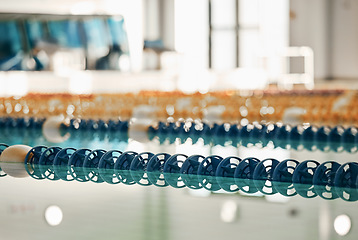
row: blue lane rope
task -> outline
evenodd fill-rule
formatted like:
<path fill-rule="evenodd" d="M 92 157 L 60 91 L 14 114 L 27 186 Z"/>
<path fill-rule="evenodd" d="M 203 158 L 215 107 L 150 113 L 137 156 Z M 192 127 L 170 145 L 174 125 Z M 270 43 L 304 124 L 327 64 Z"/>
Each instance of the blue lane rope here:
<path fill-rule="evenodd" d="M 8 147 L 10 147 L 6 144 L 0 144 L 0 156 L 4 150 Z M 0 167 L 0 177 L 3 177 L 7 175 Z"/>
<path fill-rule="evenodd" d="M 166 141 L 173 143 L 179 138 L 184 143 L 189 137 L 195 144 L 199 138 L 203 139 L 205 144 L 226 145 L 229 143 L 236 147 L 239 144 L 245 146 L 252 144 L 264 147 L 271 143 L 276 147 L 289 148 L 299 150 L 303 148 L 312 151 L 316 149 L 323 151 L 335 151 L 358 152 L 358 128 L 337 126 L 333 127 L 323 126 L 322 127 L 299 125 L 295 126 L 285 125 L 278 123 L 258 123 L 243 125 L 226 123 L 209 125 L 200 121 L 180 121 L 176 122 L 160 122 L 155 126 L 148 127 L 148 137 L 152 140 L 157 137 L 162 144 Z M 128 139 L 128 130 L 131 124 L 127 121 L 115 120 L 106 121 L 89 119 L 88 120 L 80 119 L 71 119 L 69 125 L 61 124 L 61 131 L 64 133 L 69 132 L 75 136 L 80 136 L 85 135 L 84 132 L 98 133 L 100 139 L 107 136 L 111 139 L 124 140 Z M 0 130 L 2 131 L 15 128 L 21 130 L 26 128 L 34 130 L 32 136 L 37 135 L 42 136 L 40 130 L 45 120 L 41 118 L 16 118 L 6 117 L 0 119 Z"/>
<path fill-rule="evenodd" d="M 239 144 L 246 146 L 253 144 L 259 144 L 264 147 L 271 143 L 276 147 L 287 148 L 292 148 L 297 150 L 303 148 L 311 151 L 317 149 L 324 151 L 332 150 L 337 152 L 341 151 L 354 152 L 358 151 L 358 129 L 355 127 L 349 127 L 345 128 L 341 126 L 337 126 L 332 128 L 326 126 L 320 127 L 299 125 L 295 126 L 269 123 L 263 124 L 256 123 L 243 126 L 239 124 L 214 124 L 211 126 L 205 123 L 196 121 L 190 122 L 160 122 L 155 126 L 150 126 L 148 130 L 150 139 L 158 138 L 161 143 L 168 141 L 172 143 L 179 138 L 183 143 L 190 137 L 194 144 L 201 137 L 206 144 L 226 145 L 230 143 L 235 146 Z"/>
<path fill-rule="evenodd" d="M 247 193 L 261 192 L 266 195 L 279 193 L 285 196 L 299 195 L 306 198 L 319 196 L 326 199 L 334 199 L 339 197 L 348 201 L 358 201 L 358 163 L 352 162 L 341 164 L 331 161 L 322 163 L 312 160 L 300 162 L 293 159 L 287 159 L 280 162 L 273 158 L 261 160 L 254 158 L 241 159 L 235 156 L 225 158 L 215 155 L 208 156 L 176 154 L 160 153 L 156 154 L 149 152 L 138 153 L 131 151 L 123 152 L 116 150 L 107 151 L 100 149 L 95 150 L 39 146 L 35 146 L 29 151 L 24 160 L 26 170 L 31 177 L 39 180 L 42 179 L 86 182 L 90 181 L 98 183 L 105 182 L 112 184 L 122 183 L 127 185 L 136 184 L 145 186 L 154 185 L 160 187 L 171 186 L 177 188 L 187 187 L 193 189 L 205 188 L 210 191 L 216 191 L 222 189 L 226 191 L 233 192 L 240 190 Z M 8 145 L 0 144 L 0 149 L 6 149 Z"/>

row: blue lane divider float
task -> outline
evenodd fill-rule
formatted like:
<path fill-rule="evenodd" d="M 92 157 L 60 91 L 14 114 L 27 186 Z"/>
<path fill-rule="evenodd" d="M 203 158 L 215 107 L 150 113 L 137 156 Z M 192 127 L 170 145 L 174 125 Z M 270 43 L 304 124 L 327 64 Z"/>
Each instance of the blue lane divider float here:
<path fill-rule="evenodd" d="M 194 144 L 199 138 L 203 139 L 205 144 L 210 144 L 212 143 L 225 146 L 228 142 L 234 145 L 240 144 L 244 146 L 260 143 L 261 146 L 266 146 L 271 142 L 275 147 L 288 148 L 292 148 L 298 150 L 302 148 L 309 150 L 334 151 L 339 152 L 341 151 L 354 152 L 358 151 L 358 129 L 355 127 L 349 127 L 345 128 L 341 126 L 336 126 L 331 128 L 326 126 L 319 127 L 307 125 L 300 125 L 296 126 L 284 125 L 280 123 L 274 124 L 275 123 L 261 124 L 257 123 L 244 125 L 236 124 L 214 124 L 211 126 L 205 123 L 197 121 L 188 122 L 179 122 L 175 123 L 169 122 L 168 123 L 160 122 L 155 126 L 149 126 L 148 131 L 150 139 L 158 138 L 161 143 L 167 141 L 174 143 L 177 138 L 184 142 L 190 137 Z"/>
<path fill-rule="evenodd" d="M 101 120 L 85 119 L 71 119 L 68 125 L 63 123 L 60 127 L 60 130 L 64 133 L 71 132 L 69 133 L 74 134 L 77 132 L 90 132 L 107 133 L 107 135 L 111 135 L 113 132 L 113 138 L 119 134 L 117 133 L 122 133 L 121 138 L 127 136 L 128 129 L 129 125 L 129 121 L 111 120 L 105 121 Z M 0 117 L 0 129 L 2 132 L 8 130 L 15 129 L 19 129 L 22 133 L 25 129 L 28 131 L 34 130 L 30 133 L 32 137 L 38 137 L 42 136 L 41 129 L 47 118 L 25 117 L 20 117 L 16 118 L 10 117 Z"/>
<path fill-rule="evenodd" d="M 6 144 L 0 144 L 0 156 L 2 154 L 3 150 L 4 150 L 8 147 L 10 147 Z M 0 177 L 3 177 L 7 175 L 0 167 Z"/>
<path fill-rule="evenodd" d="M 204 188 L 211 191 L 223 190 L 233 192 L 240 190 L 247 193 L 253 193 L 260 192 L 266 195 L 279 193 L 285 196 L 299 195 L 306 198 L 319 196 L 325 199 L 341 198 L 348 201 L 358 201 L 358 163 L 352 162 L 342 164 L 332 161 L 322 163 L 312 160 L 299 162 L 293 159 L 288 159 L 280 162 L 275 159 L 265 159 L 261 161 L 255 158 L 249 158 L 241 159 L 235 156 L 225 158 L 215 155 L 205 157 L 200 155 L 187 156 L 183 154 L 176 154 L 172 155 L 165 153 L 154 154 L 150 152 L 137 153 L 132 151 L 123 152 L 116 150 L 106 151 L 102 149 L 94 150 L 40 146 L 36 146 L 29 151 L 24 161 L 26 170 L 31 177 L 39 180 L 43 179 L 87 182 L 90 181 L 98 183 L 105 182 L 112 184 L 122 183 L 128 185 L 137 183 L 144 186 L 155 185 L 161 187 L 171 186 L 177 188 L 187 187 L 193 189 Z M 0 148 L 5 149 L 7 145 L 1 144 Z"/>
<path fill-rule="evenodd" d="M 339 152 L 341 151 L 354 152 L 358 151 L 358 128 L 354 126 L 348 127 L 337 126 L 333 127 L 324 126 L 320 127 L 305 125 L 292 126 L 279 123 L 254 123 L 245 125 L 224 123 L 209 125 L 201 121 L 191 121 L 168 122 L 160 122 L 155 126 L 150 126 L 147 131 L 150 139 L 158 138 L 161 143 L 168 141 L 172 143 L 179 138 L 183 143 L 190 137 L 194 144 L 201 137 L 206 144 L 212 144 L 223 145 L 230 143 L 234 146 L 238 144 L 245 146 L 258 143 L 262 146 L 265 146 L 272 142 L 275 147 L 299 149 L 302 148 L 309 150 L 334 151 Z M 62 124 L 60 129 L 64 133 L 69 132 L 75 137 L 85 137 L 84 132 L 98 133 L 99 139 L 104 139 L 106 135 L 111 139 L 119 138 L 123 140 L 128 139 L 128 129 L 131 127 L 129 121 L 113 120 L 71 119 L 68 125 Z M 0 129 L 32 129 L 36 131 L 31 136 L 38 134 L 41 136 L 41 132 L 36 130 L 40 130 L 45 120 L 44 118 L 20 118 L 2 117 L 0 120 Z"/>
<path fill-rule="evenodd" d="M 112 120 L 105 121 L 101 120 L 85 119 L 71 119 L 68 126 L 63 123 L 62 128 L 73 130 L 101 130 L 120 131 L 124 132 L 128 130 L 128 121 Z M 0 117 L 0 128 L 26 128 L 41 129 L 46 119 L 47 118 L 25 117 L 16 117 L 18 118 L 10 117 Z"/>
<path fill-rule="evenodd" d="M 0 128 L 28 128 L 41 129 L 42 126 L 46 119 L 44 118 L 28 117 L 30 118 L 22 117 L 15 118 L 11 117 L 0 117 Z"/>

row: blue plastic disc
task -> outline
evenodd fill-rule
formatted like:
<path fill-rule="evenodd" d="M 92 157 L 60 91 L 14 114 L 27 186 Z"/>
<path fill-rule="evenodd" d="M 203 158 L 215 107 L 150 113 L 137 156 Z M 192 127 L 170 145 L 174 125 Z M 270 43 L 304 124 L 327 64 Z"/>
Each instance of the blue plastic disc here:
<path fill-rule="evenodd" d="M 338 168 L 334 180 L 335 190 L 339 197 L 347 201 L 357 201 L 358 199 L 358 163 L 354 162 L 350 162 L 342 165 Z"/>
<path fill-rule="evenodd" d="M 328 146 L 329 140 L 328 136 L 331 130 L 329 127 L 325 126 L 323 126 L 318 129 L 315 135 L 315 139 L 314 139 L 318 149 L 322 151 L 326 152 L 330 150 L 330 147 Z"/>
<path fill-rule="evenodd" d="M 152 184 L 148 178 L 146 171 L 147 169 L 147 165 L 149 161 L 154 155 L 153 153 L 149 152 L 144 152 L 137 155 L 136 155 L 131 164 L 130 167 L 132 178 L 137 184 L 144 186 L 148 186 Z"/>
<path fill-rule="evenodd" d="M 83 167 L 84 161 L 87 155 L 91 153 L 91 150 L 89 149 L 79 149 L 73 153 L 70 158 L 68 164 L 69 169 L 70 173 L 74 179 L 80 182 L 85 182 L 89 181 L 89 177 L 85 173 L 83 170 Z"/>
<path fill-rule="evenodd" d="M 196 175 L 198 171 L 199 166 L 203 159 L 205 159 L 206 158 L 201 155 L 193 155 L 189 157 L 184 161 L 184 162 L 181 167 L 180 172 L 182 174 L 189 174 Z"/>
<path fill-rule="evenodd" d="M 358 199 L 358 163 L 354 162 L 350 162 L 342 165 L 337 169 L 335 176 L 334 183 L 336 192 L 339 196 L 341 198 L 347 201 L 357 201 Z"/>
<path fill-rule="evenodd" d="M 147 173 L 149 181 L 154 185 L 160 187 L 164 187 L 168 186 L 168 184 L 165 179 L 163 172 L 164 165 L 167 160 L 171 155 L 166 153 L 160 153 L 153 156 L 152 156 L 147 165 Z"/>
<path fill-rule="evenodd" d="M 274 189 L 275 187 L 276 191 L 285 196 L 293 196 L 297 194 L 297 192 L 296 192 L 292 181 L 293 173 L 299 162 L 290 158 L 279 163 L 274 170 L 272 178 Z"/>
<path fill-rule="evenodd" d="M 239 163 L 235 170 L 234 175 L 235 178 L 246 179 L 253 179 L 253 174 L 257 164 L 260 162 L 257 158 L 245 158 Z"/>
<path fill-rule="evenodd" d="M 101 169 L 113 169 L 120 156 L 122 155 L 122 152 L 117 150 L 110 150 L 112 151 L 107 151 L 107 152 L 103 154 L 98 163 L 98 168 Z"/>
<path fill-rule="evenodd" d="M 237 167 L 241 160 L 240 158 L 236 157 L 227 157 L 220 162 L 217 168 L 216 173 L 217 181 L 221 188 L 229 192 L 235 192 L 239 190 L 239 188 L 236 184 L 234 178 L 234 174 Z"/>
<path fill-rule="evenodd" d="M 273 139 L 276 147 L 280 147 L 284 149 L 287 149 L 289 145 L 288 143 L 289 141 L 289 135 L 291 130 L 291 126 L 287 125 L 283 125 L 281 126 L 277 126 L 278 130 L 277 128 L 276 133 Z"/>
<path fill-rule="evenodd" d="M 302 136 L 302 143 L 305 149 L 309 150 L 310 151 L 314 151 L 316 148 L 317 150 L 316 141 L 316 134 L 318 130 L 319 129 L 315 126 L 309 126 L 303 131 Z"/>
<path fill-rule="evenodd" d="M 6 144 L 0 143 L 0 156 L 2 152 L 8 147 L 10 147 Z"/>
<path fill-rule="evenodd" d="M 35 146 L 37 147 L 33 147 L 27 154 L 25 158 L 24 164 L 39 164 L 39 161 L 42 154 L 48 147 L 44 146 Z"/>
<path fill-rule="evenodd" d="M 27 153 L 27 154 L 25 158 L 25 168 L 29 175 L 35 179 L 39 179 L 37 180 L 43 179 L 46 177 L 43 175 L 39 165 L 39 161 L 42 154 L 47 148 L 46 146 L 37 146 L 33 148 Z"/>
<path fill-rule="evenodd" d="M 197 172 L 200 164 L 205 158 L 204 156 L 200 155 L 192 155 L 185 160 L 180 170 L 180 173 L 183 181 L 186 186 L 191 189 L 198 189 L 202 188 L 198 181 Z"/>
<path fill-rule="evenodd" d="M 41 165 L 52 165 L 54 164 L 54 160 L 56 155 L 62 148 L 58 147 L 49 147 L 44 150 L 41 155 L 38 164 Z M 42 149 L 44 149 L 43 147 Z"/>
<path fill-rule="evenodd" d="M 317 168 L 320 164 L 316 161 L 312 160 L 306 160 L 308 161 L 301 162 L 296 168 L 293 174 L 292 180 L 297 193 L 301 196 L 307 198 L 313 198 L 317 196 L 317 193 L 315 192 L 315 188 L 313 184 L 313 177 Z"/>
<path fill-rule="evenodd" d="M 336 173 L 338 169 L 341 165 L 338 163 L 333 161 L 329 161 L 323 163 L 318 166 L 315 172 L 313 179 L 313 185 L 314 183 L 316 193 L 321 197 L 327 200 L 335 199 L 339 197 L 332 187 L 334 187 L 334 181 Z"/>
<path fill-rule="evenodd" d="M 313 184 L 315 185 L 330 186 L 330 187 L 334 186 L 334 182 L 336 173 L 338 169 L 341 165 L 339 163 L 332 161 L 328 161 L 319 165 L 316 170 L 313 177 Z"/>
<path fill-rule="evenodd" d="M 61 179 L 65 181 L 70 181 L 74 180 L 74 179 L 70 173 L 69 170 L 68 163 L 72 154 L 77 150 L 74 148 L 64 148 L 57 153 L 54 159 L 53 164 L 55 172 L 56 175 Z"/>
<path fill-rule="evenodd" d="M 246 193 L 253 194 L 251 193 L 255 193 L 258 191 L 253 180 L 253 174 L 257 164 L 260 162 L 257 158 L 244 158 L 238 165 L 235 170 L 234 175 L 236 185 L 238 186 L 240 190 Z"/>
<path fill-rule="evenodd" d="M 358 163 L 354 162 L 349 162 L 351 163 L 346 163 L 340 166 L 337 170 L 334 181 L 334 185 L 337 187 L 346 188 L 356 188 L 358 187 L 356 183 L 357 183 L 358 173 Z"/>
<path fill-rule="evenodd" d="M 344 132 L 344 128 L 341 126 L 336 126 L 329 132 L 328 137 L 328 138 L 330 149 L 336 152 L 342 152 L 344 149 L 342 145 L 343 138 L 342 136 Z"/>
<path fill-rule="evenodd" d="M 133 160 L 138 154 L 138 153 L 131 151 L 126 151 L 119 155 L 114 165 L 114 173 L 119 181 L 123 183 L 123 184 L 130 185 L 135 184 L 135 182 L 133 179 L 129 169 L 131 164 Z"/>
<path fill-rule="evenodd" d="M 295 170 L 299 163 L 297 160 L 289 159 L 279 162 L 279 163 L 275 168 L 273 172 L 272 179 L 273 181 L 282 182 L 292 183 L 293 174 Z"/>
<path fill-rule="evenodd" d="M 355 144 L 355 140 L 358 134 L 358 129 L 355 127 L 350 127 L 346 129 L 345 129 L 342 135 L 342 142 L 344 143 L 351 144 Z"/>
<path fill-rule="evenodd" d="M 206 189 L 210 191 L 216 191 L 220 189 L 222 189 L 221 188 L 217 181 L 216 176 L 216 171 L 219 164 L 223 158 L 221 156 L 213 155 L 212 155 L 207 157 L 200 163 L 197 174 L 198 174 L 198 179 L 201 185 Z"/>
<path fill-rule="evenodd" d="M 158 153 L 160 154 L 153 155 L 150 159 L 147 165 L 147 171 L 150 172 L 163 172 L 164 165 L 167 160 L 171 155 L 166 153 Z"/>
<path fill-rule="evenodd" d="M 104 182 L 104 181 L 100 175 L 98 169 L 99 164 L 100 160 L 102 157 L 106 152 L 106 151 L 102 149 L 98 149 L 90 152 L 85 158 L 83 164 L 83 171 L 86 175 L 89 180 L 93 182 L 100 183 Z"/>
<path fill-rule="evenodd" d="M 39 162 L 39 169 L 44 177 L 50 180 L 58 180 L 59 178 L 55 173 L 55 171 L 53 165 L 55 157 L 57 154 L 62 148 L 58 147 L 50 147 L 43 151 L 43 152 L 40 157 Z"/>
<path fill-rule="evenodd" d="M 115 166 L 115 164 L 120 160 L 118 159 L 122 156 L 122 152 L 117 150 L 110 150 L 112 151 L 108 151 L 105 153 L 103 155 L 100 159 L 98 165 L 98 171 L 100 175 L 101 178 L 106 182 L 110 184 L 117 184 L 121 182 L 114 170 Z"/>
<path fill-rule="evenodd" d="M 277 192 L 272 183 L 273 173 L 276 167 L 279 163 L 279 161 L 275 159 L 265 159 L 257 164 L 253 174 L 253 178 L 257 189 L 261 192 L 267 195 L 271 195 L 276 193 Z"/>
<path fill-rule="evenodd" d="M 185 184 L 182 179 L 180 172 L 182 166 L 185 161 L 188 157 L 187 155 L 181 154 L 175 154 L 168 158 L 164 165 L 163 172 L 165 178 L 167 183 L 171 186 L 177 188 L 181 188 L 185 187 Z"/>
<path fill-rule="evenodd" d="M 222 160 L 217 167 L 217 169 L 215 175 L 218 177 L 225 177 L 234 178 L 234 174 L 237 167 L 241 160 L 240 158 L 231 156 Z"/>

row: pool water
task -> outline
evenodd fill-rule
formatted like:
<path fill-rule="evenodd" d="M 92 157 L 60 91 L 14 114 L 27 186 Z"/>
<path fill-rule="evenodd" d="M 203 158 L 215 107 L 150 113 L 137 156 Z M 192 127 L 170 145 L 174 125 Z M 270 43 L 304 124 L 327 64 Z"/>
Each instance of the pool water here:
<path fill-rule="evenodd" d="M 1 239 L 157 239 L 253 239 L 357 239 L 358 234 L 357 192 L 357 188 L 338 188 L 308 184 L 218 177 L 207 174 L 178 174 L 174 165 L 170 172 L 150 171 L 146 168 L 138 171 L 95 167 L 79 165 L 61 166 L 35 163 L 26 165 L 20 164 L 16 165 L 17 171 L 25 173 L 22 178 L 7 175 L 0 178 L 1 192 Z M 135 140 L 123 134 L 87 131 L 71 131 L 65 141 L 56 143 L 48 141 L 40 129 L 0 129 L 0 142 L 10 145 L 25 144 L 33 147 L 43 145 L 49 147 L 56 146 L 61 148 L 117 150 L 124 152 L 133 151 L 139 153 L 149 152 L 155 154 L 161 153 L 210 156 L 217 155 L 223 158 L 234 156 L 241 158 L 275 159 L 281 162 L 287 159 L 293 159 L 302 162 L 306 160 L 314 160 L 321 164 L 327 161 L 332 161 L 342 164 L 356 161 L 358 152 L 328 150 L 324 151 L 315 148 L 297 147 L 275 147 L 273 143 L 263 146 L 257 143 L 240 144 L 208 142 L 201 138 L 194 140 L 190 138 L 169 140 L 162 140 L 157 136 L 151 139 Z"/>

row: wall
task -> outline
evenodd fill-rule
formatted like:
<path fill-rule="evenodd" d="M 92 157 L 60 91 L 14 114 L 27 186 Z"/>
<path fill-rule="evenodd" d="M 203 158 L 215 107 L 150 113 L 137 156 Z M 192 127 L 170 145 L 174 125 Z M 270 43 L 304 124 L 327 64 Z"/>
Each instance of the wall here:
<path fill-rule="evenodd" d="M 315 58 L 315 78 L 358 78 L 358 45 L 358 30 L 355 23 L 358 21 L 358 1 L 352 0 L 290 0 L 291 19 L 290 20 L 290 46 L 309 46 L 314 50 Z"/>
<path fill-rule="evenodd" d="M 358 30 L 357 26 L 358 20 L 358 1 L 354 0 L 333 0 L 333 9 L 332 16 L 334 20 L 332 24 L 332 33 L 331 37 L 332 41 L 332 72 L 333 76 L 341 78 L 358 78 Z"/>
<path fill-rule="evenodd" d="M 329 10 L 329 0 L 290 0 L 290 7 L 291 14 L 290 21 L 290 46 L 308 46 L 313 49 L 315 56 L 315 78 L 325 78 L 329 76 L 329 62 L 326 60 L 330 58 L 328 50 L 330 42 L 327 41 L 329 32 L 328 31 L 328 23 L 327 14 Z"/>

